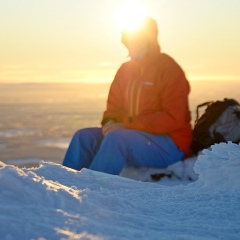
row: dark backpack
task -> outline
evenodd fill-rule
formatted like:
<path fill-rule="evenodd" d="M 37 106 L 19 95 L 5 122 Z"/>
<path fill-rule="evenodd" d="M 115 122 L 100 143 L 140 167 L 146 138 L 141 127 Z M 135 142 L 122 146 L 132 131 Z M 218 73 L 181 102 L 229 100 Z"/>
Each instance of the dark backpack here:
<path fill-rule="evenodd" d="M 237 144 L 240 140 L 240 105 L 236 100 L 232 99 L 226 99 L 226 97 L 223 101 L 209 102 L 204 103 L 197 106 L 196 115 L 195 125 L 193 131 L 193 138 L 191 146 L 191 150 L 193 154 L 197 154 L 201 150 L 207 148 L 216 143 L 231 141 Z M 199 108 L 204 107 L 202 106 L 207 106 L 204 114 L 199 118 Z"/>

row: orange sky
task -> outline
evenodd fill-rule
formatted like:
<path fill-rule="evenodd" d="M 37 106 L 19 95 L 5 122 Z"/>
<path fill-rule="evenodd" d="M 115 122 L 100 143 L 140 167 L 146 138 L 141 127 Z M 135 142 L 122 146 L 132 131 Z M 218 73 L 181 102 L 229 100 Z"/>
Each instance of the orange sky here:
<path fill-rule="evenodd" d="M 110 82 L 121 63 L 127 59 L 127 51 L 120 41 L 120 34 L 114 21 L 115 13 L 122 1 L 118 0 L 24 0 L 0 0 L 0 83 L 27 82 Z M 157 20 L 159 27 L 159 41 L 163 52 L 168 53 L 182 66 L 190 80 L 240 80 L 240 31 L 239 24 L 240 0 L 203 0 L 199 1 L 189 0 L 142 0 L 141 2 L 146 8 L 148 15 L 153 17 Z"/>

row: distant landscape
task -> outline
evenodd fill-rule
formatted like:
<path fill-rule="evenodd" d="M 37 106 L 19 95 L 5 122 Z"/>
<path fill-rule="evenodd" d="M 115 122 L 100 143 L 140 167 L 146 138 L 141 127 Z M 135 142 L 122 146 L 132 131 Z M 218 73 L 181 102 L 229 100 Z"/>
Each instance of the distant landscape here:
<path fill-rule="evenodd" d="M 70 140 L 75 131 L 81 128 L 96 126 L 100 126 L 101 117 L 106 105 L 106 101 L 110 84 L 82 84 L 0 84 L 0 160 L 4 162 L 11 163 L 22 160 L 29 160 L 29 164 L 23 163 L 27 166 L 39 161 L 39 160 L 52 161 L 57 163 L 61 163 Z M 189 99 L 192 116 L 192 120 L 195 120 L 195 110 L 197 105 L 206 101 L 223 99 L 225 97 L 230 98 L 234 98 L 240 102 L 240 81 L 191 81 L 191 93 Z"/>

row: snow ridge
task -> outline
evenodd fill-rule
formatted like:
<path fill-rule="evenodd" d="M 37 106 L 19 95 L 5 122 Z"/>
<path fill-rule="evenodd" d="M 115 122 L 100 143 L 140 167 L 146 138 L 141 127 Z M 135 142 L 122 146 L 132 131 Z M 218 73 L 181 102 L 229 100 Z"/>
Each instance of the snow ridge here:
<path fill-rule="evenodd" d="M 69 169 L 57 164 L 42 162 L 40 168 L 22 169 L 0 163 L 0 233 L 1 239 L 108 239 L 239 239 L 240 231 L 240 182 L 239 178 L 240 164 L 240 146 L 229 142 L 215 145 L 209 150 L 204 150 L 195 163 L 194 169 L 199 176 L 195 182 L 190 182 L 186 185 L 172 185 L 172 179 L 165 179 L 162 184 L 136 181 L 125 178 L 92 171 L 85 169 L 79 172 Z"/>

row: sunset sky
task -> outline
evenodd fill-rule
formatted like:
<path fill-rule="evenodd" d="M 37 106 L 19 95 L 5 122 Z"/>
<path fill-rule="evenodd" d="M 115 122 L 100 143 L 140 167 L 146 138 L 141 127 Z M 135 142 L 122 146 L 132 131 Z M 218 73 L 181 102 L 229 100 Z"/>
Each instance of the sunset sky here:
<path fill-rule="evenodd" d="M 45 82 L 110 82 L 121 63 L 127 60 L 128 52 L 120 41 L 120 33 L 117 22 L 121 22 L 120 17 L 116 20 L 116 15 L 123 1 L 115 0 L 0 0 L 0 83 Z M 189 80 L 240 80 L 240 0 L 232 0 L 143 0 L 139 1 L 145 8 L 147 15 L 156 19 L 159 27 L 159 41 L 163 52 L 172 56 L 183 68 Z M 137 7 L 132 12 L 134 17 Z"/>

